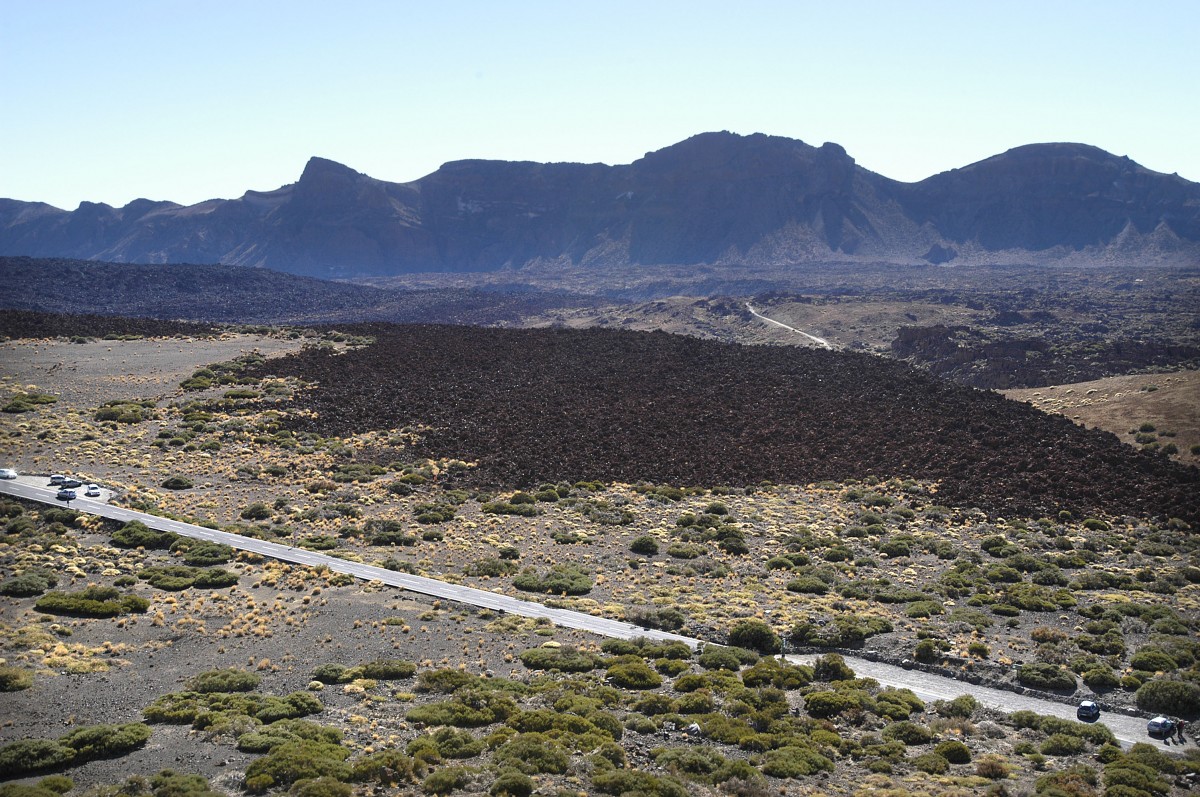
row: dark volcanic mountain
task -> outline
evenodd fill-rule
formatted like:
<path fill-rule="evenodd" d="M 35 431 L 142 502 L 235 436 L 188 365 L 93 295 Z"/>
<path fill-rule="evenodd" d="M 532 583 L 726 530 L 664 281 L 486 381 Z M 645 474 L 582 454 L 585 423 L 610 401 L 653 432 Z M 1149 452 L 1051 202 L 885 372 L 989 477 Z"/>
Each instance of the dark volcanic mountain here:
<path fill-rule="evenodd" d="M 949 262 L 1045 262 L 1076 256 L 1120 256 L 1124 262 L 1200 262 L 1200 184 L 1150 171 L 1127 159 L 1076 143 L 1030 145 L 915 183 L 900 183 L 862 168 L 837 144 L 816 147 L 781 137 L 711 133 L 696 136 L 624 166 L 459 160 L 409 184 L 387 183 L 322 158 L 311 159 L 298 182 L 270 192 L 248 192 L 237 200 L 212 200 L 188 207 L 139 199 L 120 209 L 87 202 L 71 213 L 39 203 L 0 200 L 0 254 L 148 263 L 209 262 L 258 266 L 313 276 L 382 276 L 413 272 L 482 271 L 540 263 L 571 265 L 734 264 L 779 265 L 832 261 Z"/>

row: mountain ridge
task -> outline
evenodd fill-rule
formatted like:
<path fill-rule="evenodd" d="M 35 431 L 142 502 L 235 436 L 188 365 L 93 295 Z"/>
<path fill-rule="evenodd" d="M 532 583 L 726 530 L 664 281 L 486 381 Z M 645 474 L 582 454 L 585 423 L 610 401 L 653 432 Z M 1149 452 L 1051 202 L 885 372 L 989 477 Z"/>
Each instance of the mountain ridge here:
<path fill-rule="evenodd" d="M 863 260 L 903 263 L 1047 262 L 1083 258 L 1200 263 L 1200 184 L 1148 170 L 1131 160 L 1082 143 L 1029 144 L 913 183 L 900 182 L 860 167 L 842 146 L 829 142 L 818 147 L 780 136 L 701 133 L 624 165 L 474 160 L 450 161 L 429 175 L 405 184 L 383 181 L 326 158 L 310 157 L 297 181 L 271 191 L 248 191 L 236 200 L 213 199 L 191 206 L 139 198 L 120 208 L 85 202 L 72 212 L 42 204 L 0 199 L 0 254 L 145 263 L 211 262 L 257 266 L 317 277 L 375 277 L 420 272 L 475 272 L 553 263 L 568 269 L 597 265 L 770 265 Z"/>

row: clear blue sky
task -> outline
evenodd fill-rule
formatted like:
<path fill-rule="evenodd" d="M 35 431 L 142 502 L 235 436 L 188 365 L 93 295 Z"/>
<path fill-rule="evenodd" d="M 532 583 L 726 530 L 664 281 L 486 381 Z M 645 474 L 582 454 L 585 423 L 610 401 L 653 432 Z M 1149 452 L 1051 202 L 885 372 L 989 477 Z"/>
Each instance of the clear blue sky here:
<path fill-rule="evenodd" d="M 0 196 L 75 208 L 82 199 L 120 205 L 139 197 L 190 203 L 291 184 L 315 154 L 378 178 L 401 183 L 424 176 L 446 161 L 466 158 L 623 163 L 704 131 L 756 132 L 843 145 L 861 166 L 897 179 L 914 181 L 1030 142 L 1071 141 L 1093 144 L 1155 170 L 1200 179 L 1200 0 L 737 0 L 468 1 L 440 0 L 0 0 Z"/>

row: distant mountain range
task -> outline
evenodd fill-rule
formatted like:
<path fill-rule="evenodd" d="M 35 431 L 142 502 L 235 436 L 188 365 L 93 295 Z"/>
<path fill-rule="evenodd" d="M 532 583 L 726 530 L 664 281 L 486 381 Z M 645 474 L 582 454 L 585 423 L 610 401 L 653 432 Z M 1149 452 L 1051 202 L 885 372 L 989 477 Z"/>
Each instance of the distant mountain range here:
<path fill-rule="evenodd" d="M 410 183 L 385 183 L 323 158 L 311 158 L 298 182 L 267 192 L 250 191 L 237 200 L 211 200 L 190 206 L 139 199 L 121 208 L 87 202 L 71 213 L 45 204 L 0 199 L 0 255 L 89 259 L 133 263 L 219 263 L 256 266 L 316 277 L 383 277 L 409 273 L 490 271 L 531 265 L 571 267 L 689 264 L 777 266 L 819 262 L 992 263 L 1113 261 L 1200 264 L 1200 184 L 1159 173 L 1091 146 L 1065 143 L 1028 145 L 915 183 L 901 183 L 862 168 L 836 143 L 815 147 L 785 137 L 704 133 L 623 166 L 467 160 L 448 163 L 434 173 Z"/>

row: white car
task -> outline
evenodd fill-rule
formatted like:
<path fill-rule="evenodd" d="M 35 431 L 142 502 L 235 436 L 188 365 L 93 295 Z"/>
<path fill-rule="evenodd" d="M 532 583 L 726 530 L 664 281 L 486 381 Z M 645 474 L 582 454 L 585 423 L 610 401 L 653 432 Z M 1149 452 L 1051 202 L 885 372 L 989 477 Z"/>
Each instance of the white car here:
<path fill-rule="evenodd" d="M 0 479 L 4 479 L 9 480 L 18 478 L 18 472 L 14 469 L 4 468 L 0 470 Z"/>
<path fill-rule="evenodd" d="M 87 484 L 85 490 L 84 495 L 87 497 L 101 497 L 101 490 L 97 484 Z"/>
<path fill-rule="evenodd" d="M 49 483 L 51 485 L 61 485 L 65 481 L 66 477 L 60 474 L 54 474 L 50 476 Z"/>
<path fill-rule="evenodd" d="M 1156 736 L 1160 735 L 1164 736 L 1168 736 L 1174 733 L 1175 727 L 1175 722 L 1166 717 L 1158 716 L 1148 721 L 1147 730 L 1150 736 Z"/>

